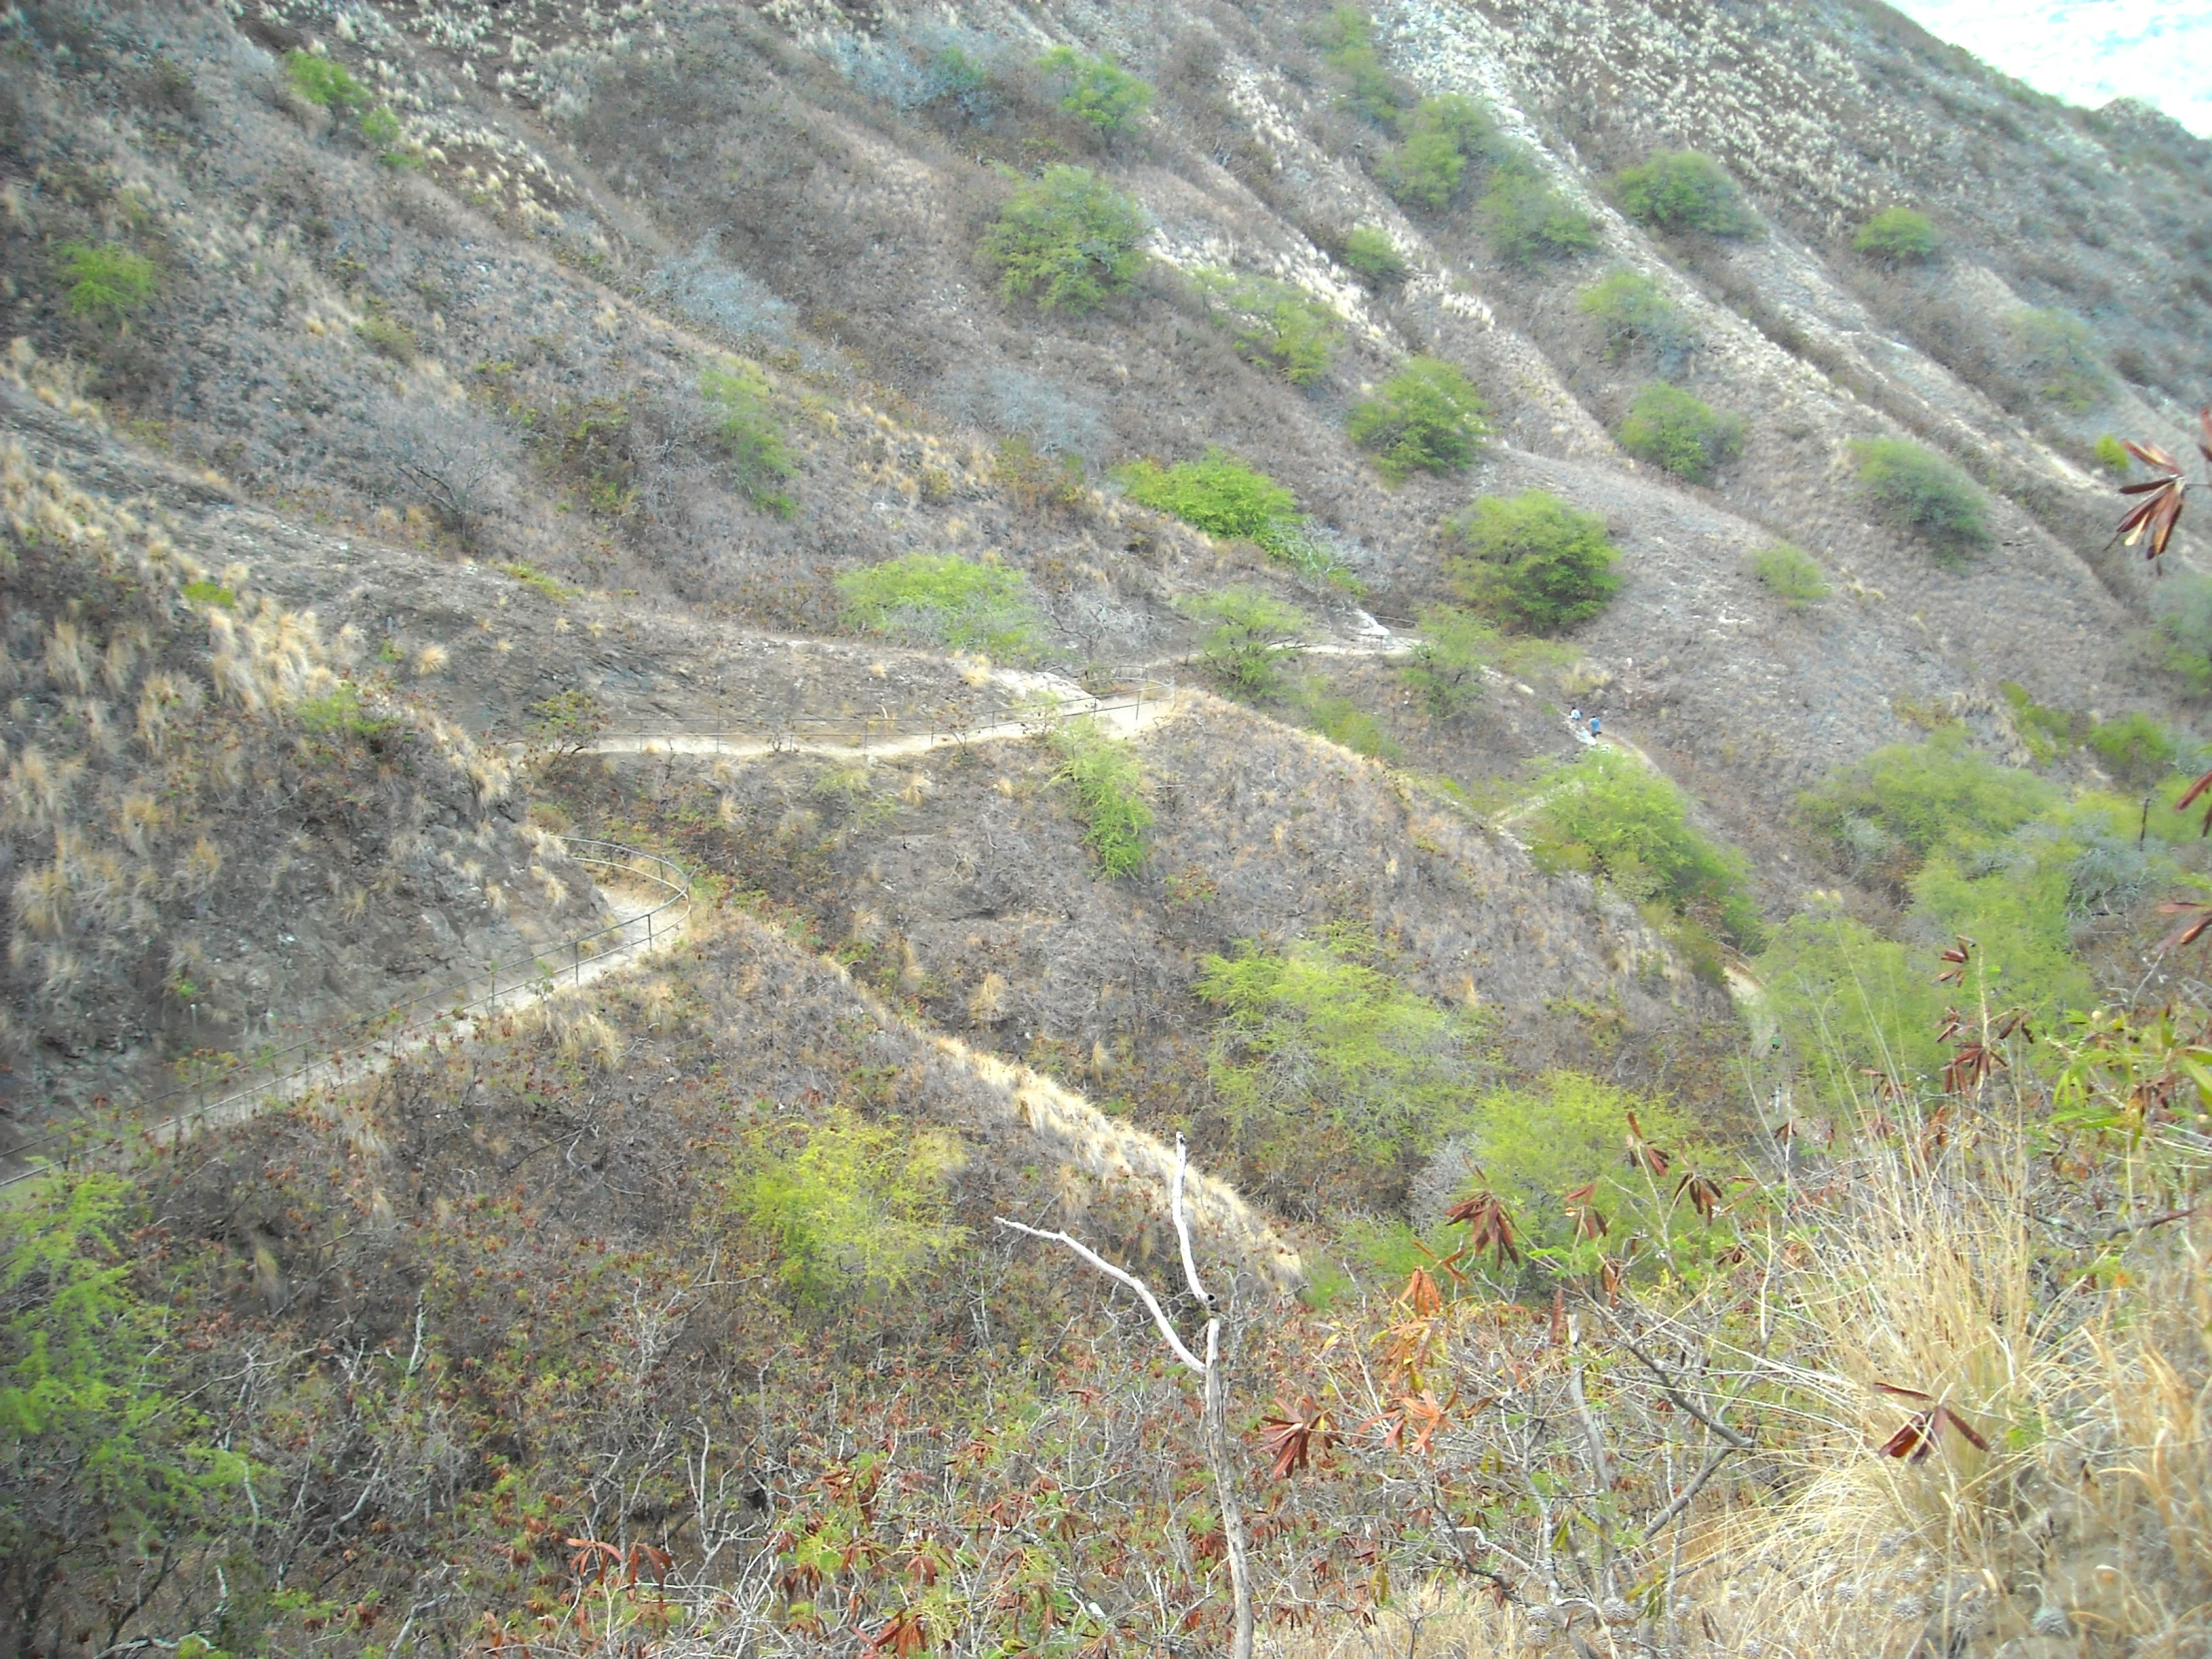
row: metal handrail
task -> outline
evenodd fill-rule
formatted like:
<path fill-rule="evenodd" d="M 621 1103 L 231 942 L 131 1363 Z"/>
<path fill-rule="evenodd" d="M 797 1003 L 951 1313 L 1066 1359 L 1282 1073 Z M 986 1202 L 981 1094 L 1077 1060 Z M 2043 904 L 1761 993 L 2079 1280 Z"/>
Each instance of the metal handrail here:
<path fill-rule="evenodd" d="M 590 837 L 552 835 L 573 862 L 613 869 L 663 888 L 667 896 L 639 915 L 570 937 L 542 952 L 495 965 L 481 976 L 485 989 L 473 998 L 468 991 L 478 978 L 411 997 L 354 1024 L 352 1035 L 337 1043 L 309 1038 L 145 1099 L 149 1108 L 190 1095 L 196 1104 L 137 1131 L 153 1141 L 182 1139 L 191 1123 L 231 1103 L 279 1089 L 323 1067 L 342 1067 L 349 1051 L 362 1056 L 376 1043 L 394 1043 L 494 1009 L 501 999 L 535 987 L 547 995 L 566 974 L 580 982 L 582 966 L 628 947 L 626 937 L 643 923 L 647 950 L 669 926 L 668 912 L 681 904 L 689 917 L 691 874 L 672 859 L 644 849 Z M 11 1159 L 69 1134 L 64 1126 L 6 1150 Z M 0 1189 L 42 1172 L 35 1168 L 0 1178 Z M 121 1144 L 112 1137 L 95 1145 Z"/>

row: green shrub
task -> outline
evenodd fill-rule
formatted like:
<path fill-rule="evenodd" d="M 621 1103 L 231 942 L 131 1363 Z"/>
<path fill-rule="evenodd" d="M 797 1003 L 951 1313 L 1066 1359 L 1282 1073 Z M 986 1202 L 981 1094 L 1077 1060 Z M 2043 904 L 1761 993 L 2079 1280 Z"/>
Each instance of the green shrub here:
<path fill-rule="evenodd" d="M 68 286 L 68 305 L 72 314 L 102 321 L 119 321 L 144 308 L 154 297 L 159 285 L 159 272 L 151 260 L 118 245 L 91 246 L 73 241 L 60 248 L 60 277 Z"/>
<path fill-rule="evenodd" d="M 1578 869 L 1603 876 L 1631 900 L 1658 900 L 1674 913 L 1714 928 L 1733 942 L 1749 949 L 1760 933 L 1757 910 L 1746 889 L 1748 863 L 1739 853 L 1711 842 L 1689 823 L 1685 799 L 1670 780 L 1618 750 L 1599 745 L 1551 769 L 1537 785 L 1540 805 L 1531 851 L 1546 867 Z"/>
<path fill-rule="evenodd" d="M 371 351 L 401 365 L 412 364 L 419 351 L 419 346 L 413 331 L 404 323 L 381 313 L 372 312 L 355 325 L 354 333 Z"/>
<path fill-rule="evenodd" d="M 1147 835 L 1155 817 L 1142 797 L 1140 763 L 1129 745 L 1114 738 L 1088 718 L 1060 724 L 1050 736 L 1061 763 L 1056 779 L 1069 785 L 1075 796 L 1074 814 L 1085 827 L 1084 841 L 1109 879 L 1132 875 L 1142 867 L 1149 853 Z"/>
<path fill-rule="evenodd" d="M 1808 553 L 1790 544 L 1780 544 L 1753 553 L 1750 563 L 1755 578 L 1793 611 L 1824 601 L 1832 593 L 1820 566 Z"/>
<path fill-rule="evenodd" d="M 703 371 L 700 382 L 701 395 L 714 407 L 717 417 L 713 442 L 730 465 L 738 488 L 750 501 L 781 516 L 789 516 L 797 505 L 781 486 L 797 472 L 797 464 L 786 443 L 782 425 L 770 399 L 770 388 L 760 369 L 742 363 L 733 369 Z"/>
<path fill-rule="evenodd" d="M 1409 991 L 1388 972 L 1368 936 L 1340 928 L 1319 940 L 1294 940 L 1283 954 L 1270 954 L 1247 940 L 1229 957 L 1207 956 L 1195 988 L 1199 996 L 1223 1010 L 1209 1073 L 1241 1148 L 1279 1144 L 1305 1166 L 1330 1157 L 1381 1164 L 1428 1148 L 1464 1122 L 1468 1095 L 1480 1076 L 1485 1025 L 1465 1008 L 1444 1009 Z"/>
<path fill-rule="evenodd" d="M 1323 52 L 1325 61 L 1349 81 L 1345 102 L 1364 118 L 1380 126 L 1389 127 L 1413 97 L 1382 63 L 1374 45 L 1372 21 L 1354 6 L 1342 6 L 1328 14 L 1311 28 L 1308 35 Z"/>
<path fill-rule="evenodd" d="M 2116 389 L 2115 381 L 2097 353 L 2091 333 L 2081 319 L 2053 309 L 2024 308 L 2006 318 L 2006 328 L 2041 397 L 2073 413 L 2083 413 L 2110 400 Z"/>
<path fill-rule="evenodd" d="M 1494 121 L 1477 102 L 1460 94 L 1421 99 L 1406 120 L 1403 141 L 1382 160 L 1378 174 L 1385 189 L 1403 205 L 1438 213 L 1449 206 L 1458 191 L 1470 163 L 1491 164 L 1502 150 Z"/>
<path fill-rule="evenodd" d="M 1613 272 L 1582 292 L 1577 301 L 1578 310 L 1598 318 L 1606 327 L 1605 359 L 1615 362 L 1636 347 L 1650 351 L 1657 360 L 1662 373 L 1675 373 L 1699 342 L 1693 325 L 1654 278 L 1626 269 Z"/>
<path fill-rule="evenodd" d="M 578 590 L 568 587 L 538 568 L 523 562 L 502 562 L 495 567 L 511 578 L 532 588 L 548 599 L 557 602 L 564 602 L 577 596 Z"/>
<path fill-rule="evenodd" d="M 1642 164 L 1625 169 L 1614 181 L 1614 195 L 1624 214 L 1642 225 L 1666 231 L 1694 231 L 1720 237 L 1742 237 L 1752 234 L 1758 226 L 1729 173 L 1714 158 L 1695 152 L 1660 152 Z"/>
<path fill-rule="evenodd" d="M 360 109 L 368 104 L 369 94 L 342 66 L 324 57 L 302 51 L 291 51 L 284 60 L 287 79 L 301 98 L 318 107 L 349 111 Z"/>
<path fill-rule="evenodd" d="M 374 739 L 393 731 L 400 724 L 395 718 L 371 716 L 364 712 L 357 689 L 349 683 L 341 683 L 332 691 L 320 697 L 303 699 L 293 705 L 293 714 L 305 731 L 321 736 L 341 736 Z"/>
<path fill-rule="evenodd" d="M 1486 418 L 1487 405 L 1477 390 L 1454 365 L 1432 357 L 1415 357 L 1381 386 L 1374 397 L 1359 401 L 1351 413 L 1347 430 L 1355 443 L 1376 456 L 1379 467 L 1395 482 L 1414 469 L 1440 473 L 1462 469 L 1475 458 L 1490 431 Z"/>
<path fill-rule="evenodd" d="M 1128 496 L 1142 505 L 1170 514 L 1210 534 L 1228 539 L 1264 540 L 1274 529 L 1299 517 L 1294 493 L 1224 450 L 1209 447 L 1203 459 L 1164 468 L 1143 459 L 1120 468 L 1117 474 Z"/>
<path fill-rule="evenodd" d="M 1476 209 L 1476 226 L 1500 257 L 1521 265 L 1570 258 L 1595 250 L 1600 245 L 1595 224 L 1549 182 L 1517 169 L 1500 167 Z"/>
<path fill-rule="evenodd" d="M 1344 263 L 1359 275 L 1379 282 L 1390 282 L 1401 278 L 1409 269 L 1394 243 L 1384 231 L 1364 227 L 1353 230 L 1345 238 L 1341 254 Z"/>
<path fill-rule="evenodd" d="M 2114 779 L 2134 789 L 2145 789 L 2173 770 L 2179 758 L 2179 746 L 2163 724 L 2145 713 L 2132 711 L 2095 726 L 2086 741 Z"/>
<path fill-rule="evenodd" d="M 1417 642 L 1400 665 L 1400 677 L 1435 717 L 1446 718 L 1465 710 L 1481 697 L 1484 682 L 1483 669 L 1496 660 L 1501 642 L 1494 627 L 1480 618 L 1456 608 L 1438 605 L 1425 608 L 1416 619 Z"/>
<path fill-rule="evenodd" d="M 841 575 L 835 584 L 845 603 L 840 617 L 848 627 L 956 650 L 982 651 L 999 658 L 1024 661 L 1040 655 L 1042 647 L 1037 621 L 1026 600 L 1026 583 L 1020 573 L 994 564 L 973 563 L 953 555 L 915 553 Z"/>
<path fill-rule="evenodd" d="M 1716 410 L 1689 392 L 1663 382 L 1651 382 L 1639 389 L 1618 435 L 1623 446 L 1633 456 L 1652 463 L 1687 481 L 1707 482 L 1716 468 L 1741 455 L 1745 423 L 1740 415 Z"/>
<path fill-rule="evenodd" d="M 1134 129 L 1154 100 L 1154 89 L 1142 79 L 1119 68 L 1110 57 L 1093 57 L 1063 46 L 1044 54 L 1037 67 L 1061 85 L 1060 111 L 1087 125 L 1103 137 L 1112 138 Z"/>
<path fill-rule="evenodd" d="M 834 1108 L 825 1123 L 810 1129 L 778 1122 L 754 1135 L 749 1152 L 761 1166 L 735 1186 L 732 1205 L 743 1219 L 775 1240 L 779 1276 L 803 1306 L 820 1311 L 841 1303 L 882 1301 L 909 1291 L 966 1235 L 952 1220 L 947 1188 L 964 1159 L 958 1139 L 948 1131 L 889 1121 L 871 1124 L 845 1108 Z"/>
<path fill-rule="evenodd" d="M 1573 1244 L 1574 1220 L 1562 1201 L 1569 1192 L 1591 1188 L 1583 1203 L 1604 1217 L 1615 1238 L 1639 1237 L 1647 1243 L 1665 1230 L 1664 1217 L 1673 1199 L 1674 1178 L 1659 1183 L 1622 1156 L 1632 1112 L 1644 1137 L 1681 1159 L 1696 1133 L 1691 1119 L 1661 1098 L 1637 1094 L 1580 1073 L 1556 1070 L 1531 1085 L 1487 1090 L 1475 1103 L 1467 1141 L 1481 1171 L 1469 1188 L 1485 1188 L 1501 1199 L 1526 1242 L 1541 1250 L 1561 1250 Z"/>
<path fill-rule="evenodd" d="M 225 609 L 235 609 L 238 604 L 238 593 L 230 586 L 208 579 L 198 579 L 183 585 L 181 595 L 191 604 L 221 607 Z"/>
<path fill-rule="evenodd" d="M 1081 313 L 1128 288 L 1146 262 L 1138 245 L 1150 227 L 1144 210 L 1090 170 L 1054 165 L 1039 179 L 1020 186 L 980 245 L 981 259 L 999 272 L 1002 295 L 1009 301 L 1032 294 L 1041 308 Z"/>
<path fill-rule="evenodd" d="M 1281 658 L 1309 636 L 1309 618 L 1296 607 L 1249 587 L 1234 586 L 1210 595 L 1188 597 L 1178 604 L 1185 614 L 1212 625 L 1201 641 L 1201 658 L 1208 669 L 1230 694 L 1254 701 L 1275 695 L 1282 687 Z"/>
<path fill-rule="evenodd" d="M 2097 464 L 2116 476 L 2125 476 L 2130 470 L 2132 458 L 2116 436 L 2107 433 L 2099 436 L 2093 447 L 2094 458 Z"/>
<path fill-rule="evenodd" d="M 1926 263 L 1935 257 L 1940 245 L 1934 223 L 1924 214 L 1909 208 L 1898 206 L 1884 210 L 1865 223 L 1854 236 L 1853 247 L 1855 251 L 1891 266 Z"/>
<path fill-rule="evenodd" d="M 1193 278 L 1195 288 L 1209 315 L 1229 326 L 1242 353 L 1251 361 L 1279 370 L 1292 384 L 1306 386 L 1326 374 L 1343 337 L 1343 320 L 1334 307 L 1290 283 L 1267 277 L 1239 276 L 1216 271 L 1199 271 Z"/>
<path fill-rule="evenodd" d="M 2075 749 L 2089 734 L 2090 724 L 2085 716 L 2035 703 L 2023 686 L 2011 681 L 2001 681 L 1998 688 L 2009 708 L 2014 728 L 2037 765 L 2046 765 Z"/>
<path fill-rule="evenodd" d="M 1854 439 L 1850 445 L 1860 478 L 1884 519 L 1899 528 L 1919 535 L 1931 545 L 1939 563 L 1952 567 L 1991 541 L 1985 497 L 1976 485 L 1959 470 L 1931 451 L 1904 439 Z"/>
<path fill-rule="evenodd" d="M 1319 675 L 1308 675 L 1292 688 L 1292 701 L 1302 724 L 1333 742 L 1365 757 L 1392 761 L 1400 759 L 1402 753 L 1376 717 L 1336 689 L 1330 681 Z"/>
<path fill-rule="evenodd" d="M 1840 839 L 1853 822 L 1870 823 L 1911 855 L 1922 856 L 1958 835 L 2003 835 L 2059 805 L 2062 797 L 2055 787 L 2031 772 L 2003 767 L 1968 747 L 1964 730 L 1953 727 L 1935 732 L 1923 743 L 1885 746 L 1834 779 L 1800 796 L 1799 813 L 1816 831 Z"/>
<path fill-rule="evenodd" d="M 1448 571 L 1459 593 L 1470 605 L 1502 626 L 1536 634 L 1557 634 L 1600 613 L 1618 590 L 1622 581 L 1613 568 L 1618 558 L 1600 517 L 1575 511 L 1547 492 L 1527 491 L 1508 499 L 1485 498 L 1444 526 Z"/>

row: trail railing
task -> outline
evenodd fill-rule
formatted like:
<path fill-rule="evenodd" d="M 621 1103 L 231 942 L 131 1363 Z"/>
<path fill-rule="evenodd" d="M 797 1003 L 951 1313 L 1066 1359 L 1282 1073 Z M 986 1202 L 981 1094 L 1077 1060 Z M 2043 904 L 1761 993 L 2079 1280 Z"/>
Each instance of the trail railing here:
<path fill-rule="evenodd" d="M 587 837 L 551 835 L 571 861 L 611 872 L 615 879 L 660 889 L 661 897 L 642 913 L 545 946 L 531 956 L 501 963 L 455 984 L 416 995 L 345 1027 L 224 1066 L 144 1100 L 149 1109 L 175 1104 L 169 1114 L 130 1133 L 155 1144 L 175 1144 L 245 1102 L 266 1097 L 303 1094 L 313 1087 L 342 1084 L 365 1067 L 480 1016 L 549 994 L 565 983 L 581 983 L 585 966 L 636 947 L 647 950 L 685 925 L 691 906 L 691 874 L 672 859 L 644 849 Z M 12 1161 L 69 1136 L 66 1125 L 7 1149 L 4 1156 Z M 44 1164 L 0 1176 L 0 1189 L 45 1172 Z M 121 1145 L 126 1137 L 110 1136 L 77 1151 L 93 1151 Z"/>

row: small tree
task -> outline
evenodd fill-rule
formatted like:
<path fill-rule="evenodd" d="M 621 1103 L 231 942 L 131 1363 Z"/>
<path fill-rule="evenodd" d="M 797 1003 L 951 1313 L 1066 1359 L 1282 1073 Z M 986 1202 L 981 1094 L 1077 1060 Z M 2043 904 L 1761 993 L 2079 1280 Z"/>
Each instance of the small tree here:
<path fill-rule="evenodd" d="M 1618 436 L 1627 452 L 1691 482 L 1705 483 L 1717 467 L 1741 454 L 1744 431 L 1743 418 L 1728 411 L 1717 411 L 1689 392 L 1663 382 L 1651 382 L 1638 391 Z"/>
<path fill-rule="evenodd" d="M 1826 600 L 1831 591 L 1819 564 L 1806 552 L 1790 544 L 1779 544 L 1753 553 L 1750 562 L 1752 573 L 1758 581 L 1793 611 Z"/>
<path fill-rule="evenodd" d="M 1439 473 L 1462 469 L 1474 459 L 1490 430 L 1486 418 L 1487 406 L 1479 392 L 1454 365 L 1432 357 L 1415 357 L 1382 386 L 1375 396 L 1356 404 L 1347 426 L 1356 444 L 1374 454 L 1384 475 L 1397 482 L 1416 469 Z"/>
<path fill-rule="evenodd" d="M 1910 208 L 1896 206 L 1881 211 L 1861 227 L 1854 237 L 1853 250 L 1892 268 L 1908 264 L 1926 264 L 1936 257 L 1941 242 L 1930 217 Z"/>
<path fill-rule="evenodd" d="M 1624 170 L 1614 181 L 1614 194 L 1624 214 L 1639 223 L 1663 231 L 1694 231 L 1721 237 L 1745 237 L 1758 228 L 1733 179 L 1715 159 L 1694 151 L 1657 153 L 1644 163 Z"/>
<path fill-rule="evenodd" d="M 1213 624 L 1201 645 L 1201 659 L 1227 690 L 1238 697 L 1257 699 L 1271 696 L 1281 689 L 1280 657 L 1308 637 L 1308 619 L 1300 609 L 1250 587 L 1234 586 L 1220 592 L 1186 599 L 1180 608 L 1193 617 Z"/>
<path fill-rule="evenodd" d="M 1608 539 L 1602 518 L 1573 510 L 1547 492 L 1528 491 L 1507 499 L 1483 498 L 1465 515 L 1446 522 L 1447 565 L 1456 588 L 1471 605 L 1505 626 L 1536 634 L 1557 634 L 1602 612 L 1622 583 L 1613 568 L 1619 556 Z"/>
<path fill-rule="evenodd" d="M 1401 278 L 1407 271 L 1407 265 L 1392 239 L 1382 230 L 1361 227 L 1346 235 L 1341 253 L 1342 261 L 1355 272 L 1375 282 L 1390 282 Z"/>
<path fill-rule="evenodd" d="M 1093 129 L 1101 138 L 1116 138 L 1137 126 L 1154 100 L 1154 89 L 1146 82 L 1116 65 L 1111 57 L 1093 57 L 1063 46 L 1044 54 L 1037 67 L 1060 84 L 1059 110 Z"/>
<path fill-rule="evenodd" d="M 1597 249 L 1599 241 L 1594 223 L 1549 182 L 1518 166 L 1499 168 L 1476 210 L 1477 227 L 1499 255 L 1514 264 L 1529 265 L 1542 261 L 1569 259 Z"/>
<path fill-rule="evenodd" d="M 1138 244 L 1151 227 L 1144 210 L 1089 169 L 1055 165 L 1038 180 L 1020 186 L 980 246 L 980 258 L 999 272 L 1001 292 L 1008 301 L 1033 295 L 1041 309 L 1081 313 L 1128 288 L 1146 262 Z"/>
<path fill-rule="evenodd" d="M 1853 440 L 1850 448 L 1858 466 L 1860 481 L 1884 517 L 1898 528 L 1917 534 L 1930 544 L 1939 564 L 1955 566 L 1990 541 L 1986 503 L 1979 488 L 1958 469 L 1931 451 L 1904 439 L 1877 438 Z"/>
<path fill-rule="evenodd" d="M 1453 607 L 1437 605 L 1425 608 L 1417 619 L 1418 641 L 1399 670 L 1401 679 L 1436 717 L 1447 718 L 1472 705 L 1481 695 L 1484 668 L 1495 658 L 1500 643 L 1496 628 L 1478 617 Z"/>
<path fill-rule="evenodd" d="M 701 374 L 700 391 L 717 412 L 713 443 L 730 463 L 738 488 L 750 501 L 785 517 L 796 508 L 782 484 L 798 469 L 769 396 L 769 385 L 759 369 L 742 364 L 735 370 L 709 370 Z"/>
<path fill-rule="evenodd" d="M 1083 1261 L 1135 1294 L 1151 1316 L 1172 1356 L 1202 1381 L 1202 1445 L 1214 1480 L 1232 1586 L 1235 1625 L 1230 1659 L 1251 1659 L 1255 1637 L 1247 1533 L 1237 1492 L 1236 1468 L 1228 1422 L 1228 1399 L 1221 1355 L 1222 1318 L 1198 1274 L 1184 1199 L 1187 1153 L 1184 1137 L 1178 1133 L 1170 1204 L 1186 1286 L 1207 1316 L 1202 1339 L 1203 1355 L 1186 1342 L 1147 1283 L 1108 1261 L 1064 1230 L 1049 1232 L 999 1216 L 995 1224 L 1008 1231 L 1062 1245 Z"/>
<path fill-rule="evenodd" d="M 1606 328 L 1606 360 L 1616 361 L 1635 348 L 1651 351 L 1662 374 L 1673 375 L 1699 343 L 1693 325 L 1655 279 L 1638 272 L 1618 269 L 1580 293 L 1576 309 L 1599 319 Z"/>
<path fill-rule="evenodd" d="M 1070 786 L 1075 796 L 1075 815 L 1085 826 L 1084 842 L 1098 859 L 1101 871 L 1110 878 L 1128 877 L 1142 868 L 1149 853 L 1147 837 L 1155 817 L 1141 795 L 1141 771 L 1136 755 L 1127 743 L 1117 740 L 1090 718 L 1063 723 L 1053 732 L 1050 743 L 1062 762 L 1055 779 Z"/>
<path fill-rule="evenodd" d="M 69 289 L 70 313 L 103 322 L 120 322 L 152 301 L 159 284 L 159 271 L 151 260 L 114 244 L 96 247 L 74 242 L 65 244 L 60 251 L 60 273 Z"/>

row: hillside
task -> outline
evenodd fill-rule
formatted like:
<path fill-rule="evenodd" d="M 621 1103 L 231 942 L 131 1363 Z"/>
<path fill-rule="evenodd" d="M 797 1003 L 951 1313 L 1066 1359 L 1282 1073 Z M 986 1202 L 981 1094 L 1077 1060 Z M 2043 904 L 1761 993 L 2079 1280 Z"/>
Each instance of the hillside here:
<path fill-rule="evenodd" d="M 312 1653 L 1204 1652 L 1239 1641 L 1229 1583 L 1250 1578 L 1265 1650 L 2175 1656 L 2206 1652 L 2204 1245 L 2206 975 L 2173 928 L 2212 874 L 2181 798 L 2212 759 L 2212 545 L 2193 511 L 2158 561 L 2111 538 L 2143 444 L 2190 456 L 2212 371 L 2212 147 L 2136 104 L 2082 112 L 2010 83 L 1872 0 L 1261 6 L 257 0 L 184 8 L 49 1 L 0 18 L 0 682 L 11 701 L 0 765 L 0 1641 L 24 1659 Z M 1206 1407 L 1138 1304 L 1051 1241 L 1062 1228 L 1150 1280 L 1185 1333 L 1221 1319 L 1223 1388 Z M 1191 1242 L 1166 1195 L 1189 1156 Z"/>

